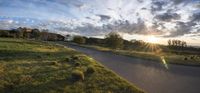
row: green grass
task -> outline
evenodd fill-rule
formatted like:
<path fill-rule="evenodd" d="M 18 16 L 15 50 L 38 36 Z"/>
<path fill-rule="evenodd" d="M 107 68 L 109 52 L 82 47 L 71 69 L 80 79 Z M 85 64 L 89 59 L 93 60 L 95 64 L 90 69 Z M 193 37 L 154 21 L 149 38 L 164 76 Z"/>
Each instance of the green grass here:
<path fill-rule="evenodd" d="M 19 39 L 0 38 L 0 93 L 143 93 L 143 92 L 117 75 L 100 64 L 91 58 L 73 50 L 60 45 L 55 45 L 55 44 L 36 41 L 31 41 Z"/>
<path fill-rule="evenodd" d="M 135 50 L 129 51 L 131 50 L 116 50 L 104 47 L 92 45 L 78 45 L 80 46 L 88 48 L 97 49 L 95 50 L 104 51 L 111 52 L 116 54 L 128 56 L 133 57 L 139 58 L 143 59 L 152 60 L 156 62 L 161 62 L 162 64 L 162 59 L 160 58 L 164 58 L 167 63 L 174 64 L 185 65 L 196 66 L 200 66 L 200 55 L 183 54 L 177 55 L 179 54 L 172 53 L 168 53 L 160 52 L 162 53 L 149 52 L 133 51 Z M 75 45 L 77 45 L 76 43 Z M 185 60 L 186 59 L 188 60 Z"/>

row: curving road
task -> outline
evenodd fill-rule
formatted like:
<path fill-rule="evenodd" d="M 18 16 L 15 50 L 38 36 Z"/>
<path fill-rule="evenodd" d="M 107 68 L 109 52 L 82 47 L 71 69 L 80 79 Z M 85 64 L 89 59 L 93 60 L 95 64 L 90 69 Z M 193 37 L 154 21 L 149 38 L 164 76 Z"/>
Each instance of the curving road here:
<path fill-rule="evenodd" d="M 144 90 L 149 93 L 200 93 L 200 67 L 185 66 L 179 65 L 174 65 L 170 64 L 168 65 L 169 69 L 166 69 L 164 65 L 159 63 L 150 61 L 148 60 L 144 60 L 136 58 L 119 55 L 114 54 L 109 52 L 103 52 L 91 49 L 81 47 L 77 46 L 67 45 L 70 47 L 86 54 L 92 57 L 121 76 Z"/>

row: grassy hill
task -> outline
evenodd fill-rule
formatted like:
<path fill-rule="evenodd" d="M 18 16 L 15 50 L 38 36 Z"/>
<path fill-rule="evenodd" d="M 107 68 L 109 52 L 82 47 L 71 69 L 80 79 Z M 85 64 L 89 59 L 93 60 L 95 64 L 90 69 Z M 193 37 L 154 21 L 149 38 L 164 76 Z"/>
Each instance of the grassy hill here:
<path fill-rule="evenodd" d="M 60 45 L 57 45 L 49 43 L 35 41 L 31 41 L 19 39 L 0 38 L 0 93 L 143 93 L 143 92 L 117 75 L 100 64 L 91 58 L 73 50 Z"/>

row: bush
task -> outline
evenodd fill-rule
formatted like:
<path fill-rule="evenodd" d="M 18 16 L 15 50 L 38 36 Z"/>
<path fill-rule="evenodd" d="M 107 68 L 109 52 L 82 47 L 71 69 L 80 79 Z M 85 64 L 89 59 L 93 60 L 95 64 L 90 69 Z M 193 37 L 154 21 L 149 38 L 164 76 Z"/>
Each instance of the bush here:
<path fill-rule="evenodd" d="M 124 41 L 122 37 L 117 33 L 113 32 L 109 33 L 108 36 L 107 34 L 105 38 L 106 42 L 106 44 L 109 48 L 110 47 L 114 49 L 121 48 L 123 47 L 123 41 Z"/>
<path fill-rule="evenodd" d="M 184 60 L 188 60 L 187 56 L 186 58 L 185 56 Z"/>
<path fill-rule="evenodd" d="M 58 62 L 54 61 L 49 64 L 58 66 L 60 64 Z"/>
<path fill-rule="evenodd" d="M 32 76 L 28 75 L 23 75 L 22 77 L 21 75 L 20 82 L 21 83 L 27 83 L 32 81 L 33 80 Z"/>
<path fill-rule="evenodd" d="M 190 59 L 194 59 L 194 56 L 191 56 Z"/>
<path fill-rule="evenodd" d="M 75 36 L 73 40 L 73 42 L 77 43 L 78 44 L 85 44 L 86 40 L 84 37 L 79 36 Z"/>
<path fill-rule="evenodd" d="M 72 56 L 71 58 L 74 60 L 78 60 L 81 59 L 77 56 Z"/>
<path fill-rule="evenodd" d="M 68 57 L 67 58 L 66 57 L 64 61 L 66 62 L 69 62 L 70 60 L 70 58 Z"/>
<path fill-rule="evenodd" d="M 84 73 L 82 71 L 78 70 L 74 70 L 72 73 L 72 78 L 74 81 L 78 81 L 82 80 L 83 82 L 84 78 Z"/>
<path fill-rule="evenodd" d="M 91 74 L 95 72 L 95 68 L 92 66 L 88 66 L 87 71 L 85 71 L 89 74 Z"/>
<path fill-rule="evenodd" d="M 81 66 L 81 63 L 79 62 L 75 62 L 75 66 Z"/>
<path fill-rule="evenodd" d="M 37 55 L 37 58 L 41 59 L 43 57 L 41 55 Z"/>
<path fill-rule="evenodd" d="M 51 53 L 46 53 L 47 56 L 51 56 Z"/>

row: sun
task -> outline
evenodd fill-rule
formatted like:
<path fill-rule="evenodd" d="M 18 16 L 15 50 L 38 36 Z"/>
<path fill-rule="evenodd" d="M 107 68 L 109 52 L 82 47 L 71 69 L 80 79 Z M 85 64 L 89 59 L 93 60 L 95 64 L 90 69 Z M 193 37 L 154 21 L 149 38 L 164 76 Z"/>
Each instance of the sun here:
<path fill-rule="evenodd" d="M 158 43 L 159 41 L 159 39 L 152 35 L 147 37 L 147 42 L 152 43 Z"/>

